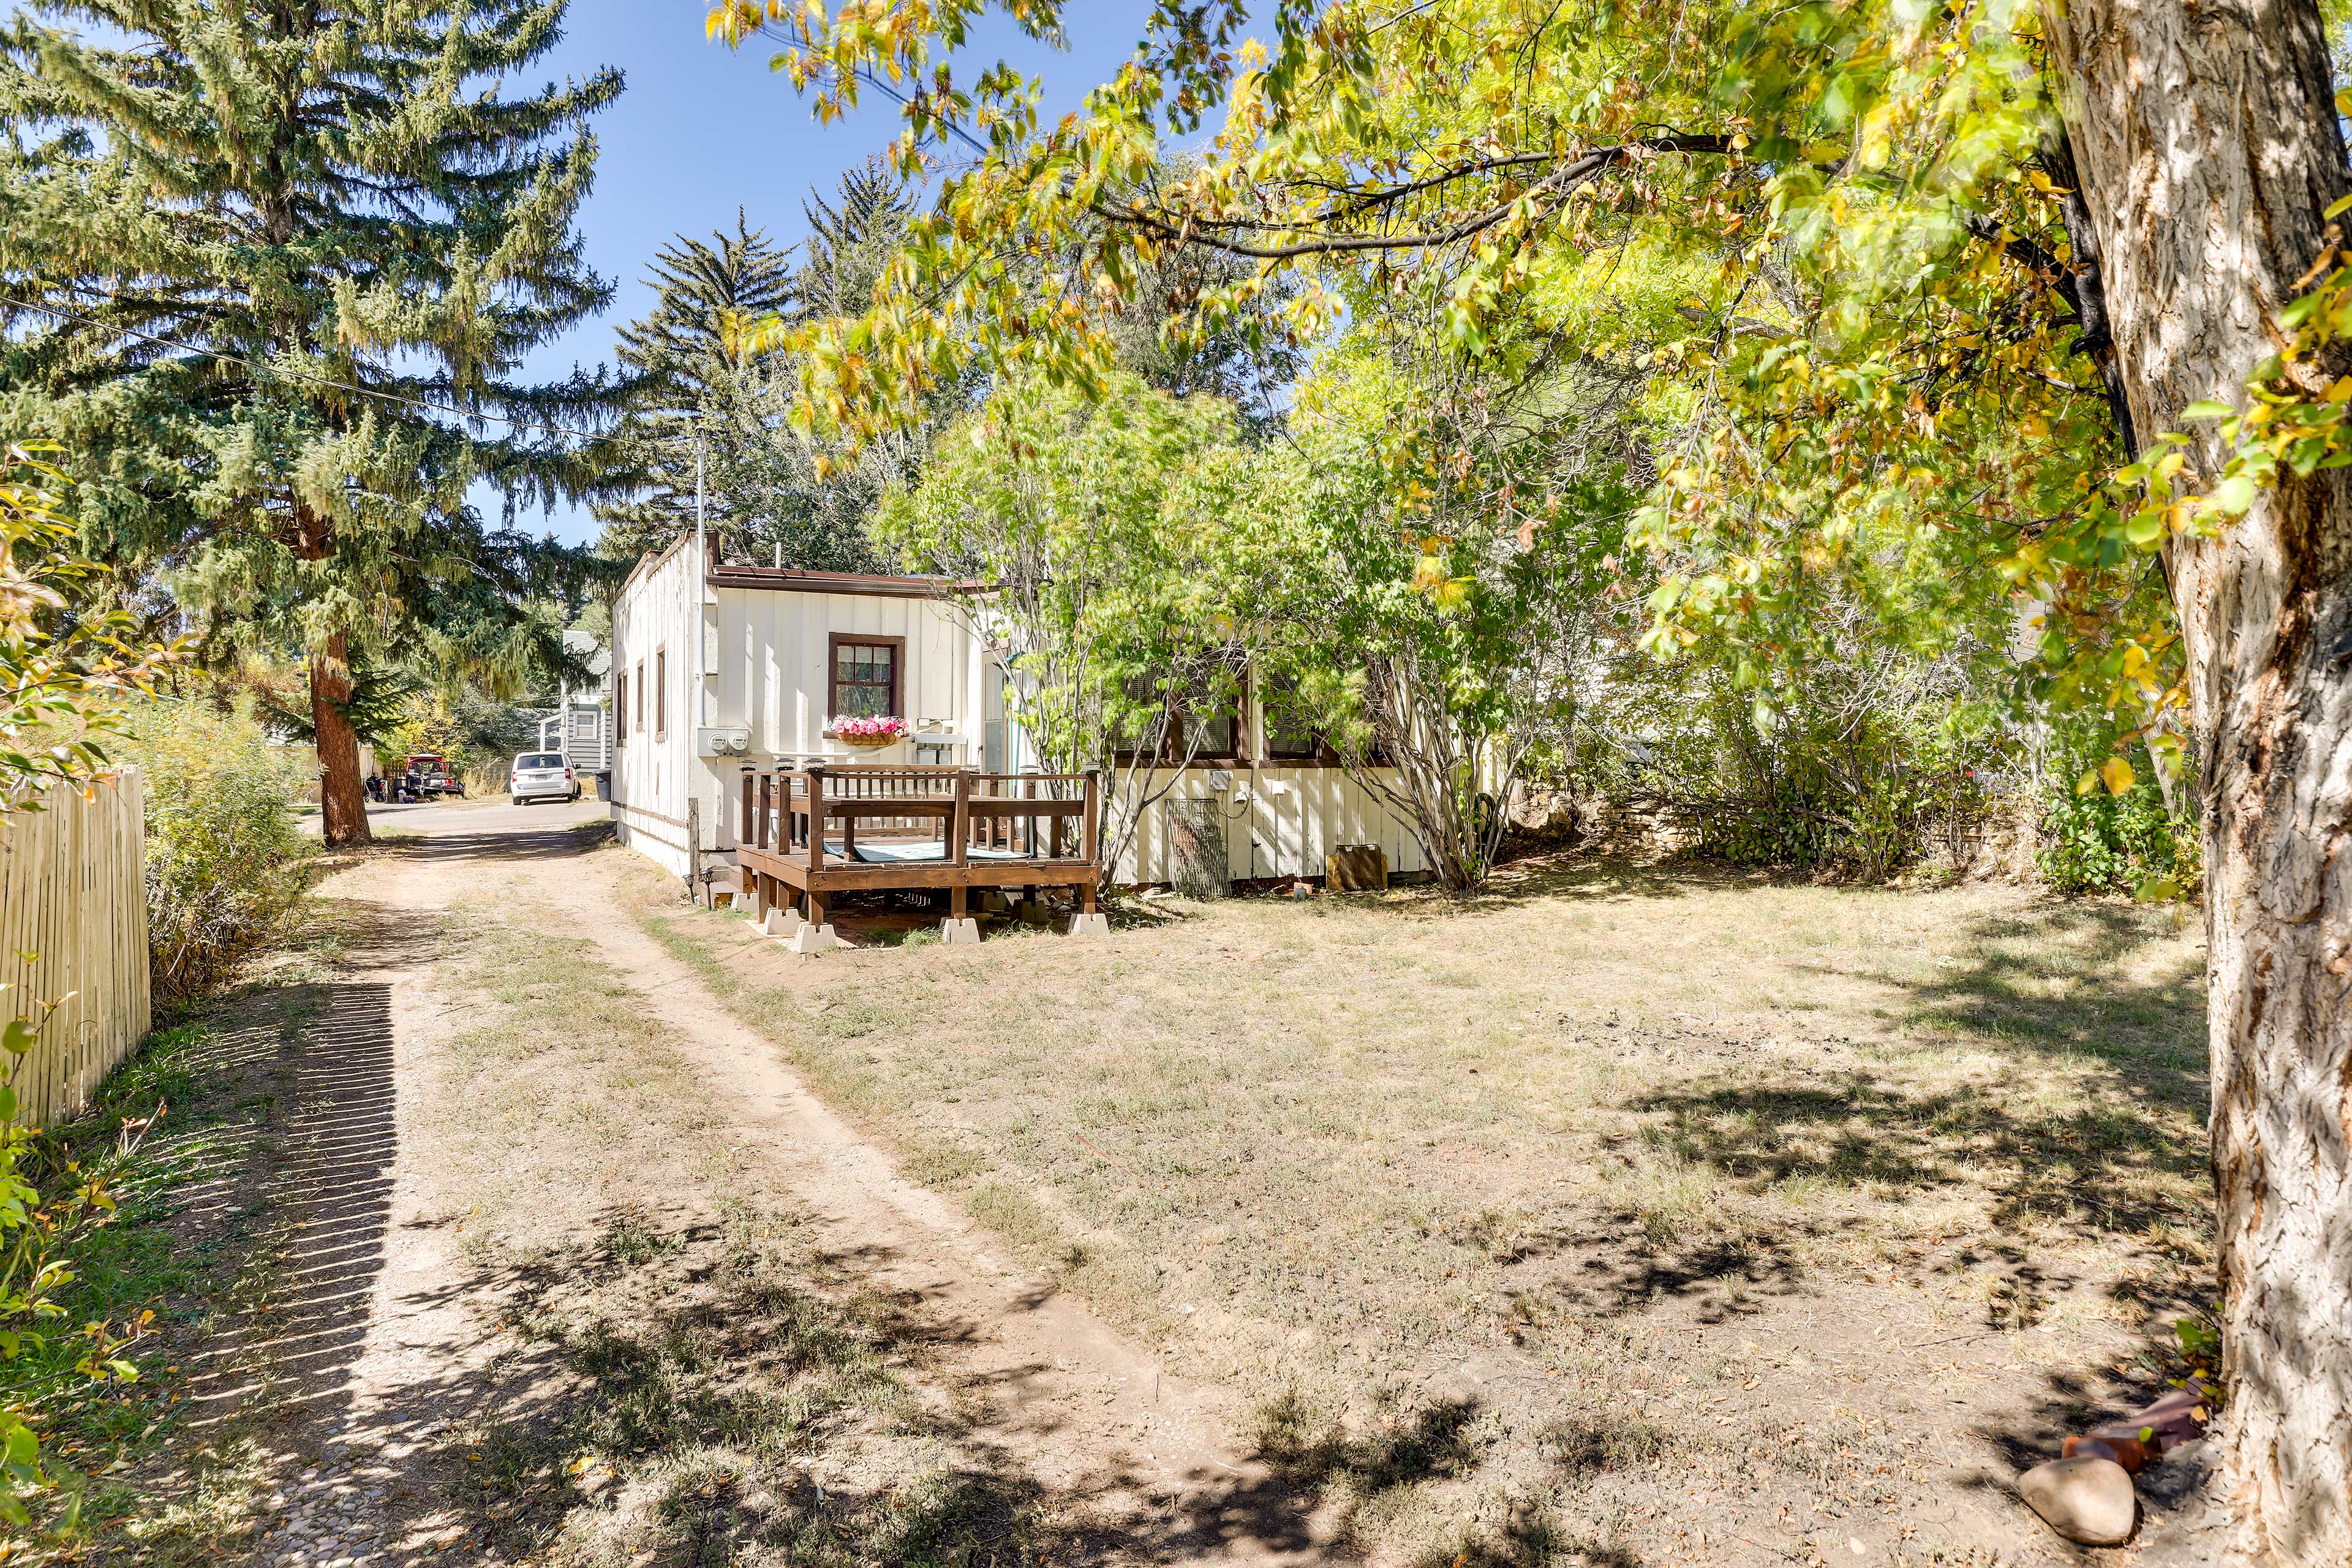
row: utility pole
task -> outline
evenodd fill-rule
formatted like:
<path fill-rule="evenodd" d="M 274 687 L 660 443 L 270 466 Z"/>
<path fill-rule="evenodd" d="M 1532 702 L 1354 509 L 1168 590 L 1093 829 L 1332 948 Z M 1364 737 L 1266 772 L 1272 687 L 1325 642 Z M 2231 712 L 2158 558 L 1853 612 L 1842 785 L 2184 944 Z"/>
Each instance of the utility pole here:
<path fill-rule="evenodd" d="M 699 873 L 702 850 L 698 783 L 693 770 L 698 762 L 699 733 L 708 721 L 705 712 L 706 626 L 709 564 L 705 473 L 706 430 L 701 409 L 696 418 L 696 530 L 695 560 L 690 578 L 694 585 L 692 610 L 695 634 L 688 742 L 690 786 L 688 792 L 689 892 L 699 902 L 706 898 Z"/>

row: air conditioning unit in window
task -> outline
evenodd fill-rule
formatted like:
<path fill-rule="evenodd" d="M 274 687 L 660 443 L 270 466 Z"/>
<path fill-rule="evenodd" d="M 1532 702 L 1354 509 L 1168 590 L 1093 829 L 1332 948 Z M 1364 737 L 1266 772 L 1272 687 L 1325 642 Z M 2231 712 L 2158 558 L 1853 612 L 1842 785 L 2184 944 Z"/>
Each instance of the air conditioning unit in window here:
<path fill-rule="evenodd" d="M 751 733 L 748 727 L 718 727 L 701 729 L 698 735 L 698 752 L 700 755 L 715 757 L 739 757 L 748 753 L 751 746 Z"/>

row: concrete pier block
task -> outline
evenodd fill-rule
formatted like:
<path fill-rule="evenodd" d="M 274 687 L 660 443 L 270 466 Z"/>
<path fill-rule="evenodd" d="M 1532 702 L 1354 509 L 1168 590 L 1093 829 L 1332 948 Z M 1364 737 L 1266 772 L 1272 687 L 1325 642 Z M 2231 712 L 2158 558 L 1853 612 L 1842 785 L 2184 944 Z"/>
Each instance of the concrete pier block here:
<path fill-rule="evenodd" d="M 1091 914 L 1079 913 L 1073 921 L 1069 933 L 1073 937 L 1097 936 L 1107 937 L 1110 934 L 1106 913 L 1097 912 Z"/>
<path fill-rule="evenodd" d="M 780 906 L 770 910 L 761 929 L 765 935 L 777 938 L 791 938 L 805 922 L 796 910 Z"/>
<path fill-rule="evenodd" d="M 946 945 L 978 944 L 982 939 L 976 918 L 967 917 L 960 920 L 952 918 L 942 921 L 940 930 L 941 942 Z"/>
<path fill-rule="evenodd" d="M 842 945 L 831 923 L 818 926 L 803 921 L 786 944 L 793 952 L 802 954 L 815 954 L 829 952 Z"/>

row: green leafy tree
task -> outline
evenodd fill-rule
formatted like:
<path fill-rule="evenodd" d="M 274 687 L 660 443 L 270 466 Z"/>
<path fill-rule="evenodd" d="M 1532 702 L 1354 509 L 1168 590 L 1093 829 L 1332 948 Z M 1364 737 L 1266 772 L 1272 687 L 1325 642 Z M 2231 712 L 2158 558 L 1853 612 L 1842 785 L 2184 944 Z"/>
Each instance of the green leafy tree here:
<path fill-rule="evenodd" d="M 526 648 L 503 632 L 510 610 L 585 569 L 584 561 L 478 517 L 467 492 L 485 481 L 519 505 L 584 491 L 604 458 L 571 433 L 601 417 L 612 389 L 588 375 L 545 386 L 514 379 L 524 354 L 604 307 L 611 289 L 585 266 L 573 223 L 595 162 L 587 120 L 622 89 L 616 71 L 511 96 L 499 89 L 559 42 L 566 0 L 255 9 L 181 1 L 42 0 L 8 29 L 0 98 L 13 137 L 0 158 L 0 259 L 12 331 L 0 360 L 0 405 L 11 427 L 62 442 L 79 478 L 71 502 L 98 554 L 166 584 L 220 658 L 303 654 L 322 764 L 328 842 L 360 842 L 367 834 L 356 738 L 346 712 L 355 662 L 410 645 L 436 616 L 459 621 L 443 646 L 497 660 Z"/>
<path fill-rule="evenodd" d="M 1099 850 L 1107 866 L 1119 863 L 1145 815 L 1174 787 L 1183 765 L 1211 743 L 1214 726 L 1238 704 L 1251 652 L 1215 563 L 1227 520 L 1244 501 L 1251 477 L 1231 406 L 1209 398 L 1174 399 L 1125 378 L 1118 396 L 1094 407 L 1070 392 L 1031 381 L 1010 384 L 944 436 L 919 486 L 887 492 L 877 517 L 878 536 L 917 565 L 989 584 L 986 598 L 967 607 L 988 640 L 1004 648 L 1014 679 L 1007 693 L 1012 715 L 1053 770 L 1101 772 L 1111 782 Z"/>
<path fill-rule="evenodd" d="M 1007 69 L 959 78 L 950 58 L 986 4 L 894 0 L 841 11 L 730 1 L 711 19 L 722 36 L 782 35 L 779 62 L 831 112 L 875 77 L 909 80 L 902 162 L 952 125 L 989 151 L 946 180 L 872 310 L 812 347 L 803 383 L 810 416 L 853 431 L 890 426 L 906 401 L 971 363 L 1100 387 L 1111 351 L 1091 302 L 1170 247 L 1200 244 L 1265 263 L 1239 291 L 1284 268 L 1313 268 L 1300 309 L 1328 308 L 1323 282 L 1444 273 L 1460 339 L 1477 347 L 1496 305 L 1601 258 L 1632 234 L 1716 263 L 1682 335 L 1648 352 L 1683 421 L 1641 533 L 1664 573 L 1653 604 L 1659 652 L 1715 637 L 1747 650 L 1751 694 L 1803 674 L 1831 593 L 1856 594 L 1888 616 L 1969 623 L 2014 593 L 2039 607 L 2038 699 L 2112 715 L 2117 741 L 2185 737 L 2200 763 L 2208 916 L 2232 1559 L 2315 1565 L 2352 1559 L 2352 1340 L 2339 1332 L 2352 1280 L 2342 1129 L 2352 1118 L 2351 886 L 2336 868 L 2352 818 L 2344 651 L 2352 642 L 2352 440 L 2345 437 L 2352 280 L 2331 226 L 2351 185 L 2320 6 L 2299 0 L 2205 16 L 2174 5 L 1920 7 L 1870 0 L 1568 7 L 1506 0 L 1275 0 L 1256 47 L 1244 0 L 1159 5 L 1136 60 L 1065 122 L 1044 126 L 1034 89 Z M 1188 132 L 1222 101 L 1226 120 L 1198 174 L 1160 181 L 1164 133 Z M 1013 258 L 1043 249 L 1069 257 L 1058 291 L 1032 289 Z M 998 9 L 1038 37 L 1062 26 L 1057 0 L 1009 0 Z"/>
<path fill-rule="evenodd" d="M 1316 728 L 1359 784 L 1410 826 L 1441 885 L 1457 892 L 1478 886 L 1494 865 L 1507 822 L 1504 808 L 1532 763 L 1571 757 L 1579 748 L 1584 695 L 1601 677 L 1610 623 L 1627 618 L 1615 591 L 1626 526 L 1637 499 L 1612 468 L 1595 466 L 1614 437 L 1601 422 L 1597 451 L 1574 368 L 1546 364 L 1538 334 L 1508 370 L 1463 353 L 1417 308 L 1372 296 L 1351 312 L 1351 326 L 1300 390 L 1288 419 L 1289 443 L 1254 465 L 1255 504 L 1236 513 L 1218 560 L 1234 576 L 1223 596 L 1252 608 L 1263 689 L 1287 694 L 1288 721 Z"/>
<path fill-rule="evenodd" d="M 0 819 L 12 810 L 40 809 L 40 794 L 54 785 L 80 785 L 109 766 L 107 744 L 122 731 L 122 710 L 186 651 L 179 642 L 157 644 L 143 637 L 134 618 L 113 605 L 105 570 L 78 554 L 75 527 L 60 513 L 62 479 L 20 447 L 0 454 Z"/>

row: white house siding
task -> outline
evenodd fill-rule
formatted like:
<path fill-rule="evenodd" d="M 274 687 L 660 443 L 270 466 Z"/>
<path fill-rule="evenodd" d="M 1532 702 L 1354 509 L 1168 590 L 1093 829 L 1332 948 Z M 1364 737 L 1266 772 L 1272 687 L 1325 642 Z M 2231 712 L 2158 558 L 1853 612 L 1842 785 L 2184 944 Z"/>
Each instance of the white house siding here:
<path fill-rule="evenodd" d="M 977 763 L 977 735 L 968 722 L 980 677 L 978 647 L 950 605 L 930 598 L 825 592 L 795 592 L 719 585 L 715 724 L 750 729 L 751 761 L 819 758 L 890 763 L 914 763 L 917 744 L 946 745 L 953 761 Z M 831 692 L 830 652 L 834 635 L 903 638 L 905 665 L 901 674 L 901 716 L 918 733 L 913 741 L 863 753 L 825 737 Z"/>
<path fill-rule="evenodd" d="M 1373 844 L 1384 849 L 1391 875 L 1412 875 L 1428 868 L 1418 842 L 1406 824 L 1340 767 L 1243 766 L 1228 768 L 1194 765 L 1170 789 L 1167 799 L 1220 797 L 1223 802 L 1229 870 L 1234 881 L 1324 875 L 1326 856 L 1340 845 Z M 1168 841 L 1165 800 L 1147 806 L 1129 847 L 1114 872 L 1116 881 L 1131 884 L 1164 883 L 1177 879 Z M 1139 783 L 1140 794 L 1157 790 L 1167 776 L 1160 773 Z M 1230 778 L 1228 788 L 1214 792 L 1212 783 Z"/>
<path fill-rule="evenodd" d="M 640 566 L 614 605 L 614 816 L 622 839 L 681 878 L 689 875 L 686 822 L 698 816 L 703 852 L 729 851 L 737 844 L 742 767 L 824 759 L 835 763 L 917 762 L 933 746 L 946 761 L 977 761 L 978 734 L 967 721 L 980 700 L 983 663 L 975 640 L 953 608 L 917 579 L 880 584 L 883 591 L 816 591 L 730 583 L 730 575 L 757 575 L 759 569 L 724 568 L 712 582 L 698 570 L 690 538 Z M 889 747 L 862 752 L 824 737 L 831 717 L 831 639 L 835 634 L 903 639 L 900 704 L 916 737 Z M 745 755 L 703 755 L 700 731 L 748 730 Z M 667 729 L 656 735 L 653 682 L 657 651 L 667 650 Z M 635 682 L 640 660 L 646 673 L 646 716 L 639 728 Z M 699 682 L 694 666 L 698 645 L 704 658 Z M 704 632 L 697 644 L 697 599 Z"/>
<path fill-rule="evenodd" d="M 688 534 L 663 554 L 643 563 L 614 603 L 612 651 L 615 730 L 612 765 L 612 814 L 619 838 L 681 879 L 689 873 L 686 824 L 689 799 L 703 798 L 706 815 L 716 804 L 716 787 L 707 764 L 694 756 L 692 697 L 699 563 Z M 667 682 L 667 730 L 657 732 L 657 667 Z M 644 705 L 641 723 L 637 680 L 640 665 L 644 673 Z"/>

